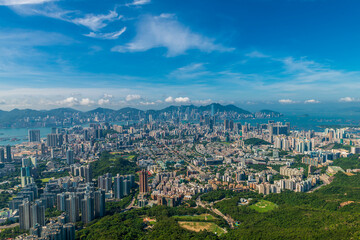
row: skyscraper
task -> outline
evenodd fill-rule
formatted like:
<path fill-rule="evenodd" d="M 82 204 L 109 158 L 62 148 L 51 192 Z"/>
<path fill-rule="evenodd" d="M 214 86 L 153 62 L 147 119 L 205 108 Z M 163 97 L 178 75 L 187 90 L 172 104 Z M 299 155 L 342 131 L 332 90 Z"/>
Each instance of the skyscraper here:
<path fill-rule="evenodd" d="M 102 217 L 105 215 L 105 192 L 103 190 L 99 190 L 94 193 L 95 213 L 95 218 Z"/>
<path fill-rule="evenodd" d="M 140 173 L 140 193 L 141 193 L 145 194 L 149 192 L 148 181 L 147 171 L 146 170 L 142 170 Z"/>
<path fill-rule="evenodd" d="M 110 173 L 106 173 L 105 175 L 101 176 L 98 177 L 98 188 L 99 188 L 105 191 L 105 192 L 109 192 L 111 190 L 112 180 L 112 174 Z"/>
<path fill-rule="evenodd" d="M 70 148 L 68 151 L 67 149 L 66 156 L 67 164 L 70 165 L 74 164 L 74 153 Z"/>
<path fill-rule="evenodd" d="M 94 198 L 88 193 L 86 193 L 81 201 L 81 205 L 82 209 L 81 213 L 82 215 L 81 219 L 84 224 L 87 224 L 94 220 Z"/>
<path fill-rule="evenodd" d="M 27 230 L 31 228 L 30 207 L 30 203 L 26 198 L 21 205 L 19 205 L 19 219 L 20 229 L 25 229 Z"/>
<path fill-rule="evenodd" d="M 45 206 L 39 201 L 40 202 L 30 203 L 27 199 L 23 201 L 23 202 L 19 207 L 19 217 L 20 229 L 23 229 L 28 230 L 33 227 L 37 224 L 41 226 L 45 226 Z"/>
<path fill-rule="evenodd" d="M 8 145 L 6 147 L 6 158 L 7 162 L 11 162 L 12 160 L 11 147 L 12 146 Z"/>
<path fill-rule="evenodd" d="M 37 224 L 41 226 L 44 226 L 45 224 L 45 207 L 42 203 L 41 201 L 37 201 L 31 205 L 30 209 L 31 213 L 30 212 L 31 220 L 31 227 L 35 226 Z"/>
<path fill-rule="evenodd" d="M 45 146 L 46 148 L 45 143 L 42 143 L 41 146 L 41 155 L 45 155 L 46 151 Z"/>
<path fill-rule="evenodd" d="M 121 176 L 118 174 L 114 179 L 114 197 L 117 199 L 121 199 L 123 197 L 122 192 L 123 192 L 122 188 L 123 182 L 123 176 Z"/>
<path fill-rule="evenodd" d="M 5 162 L 5 152 L 3 148 L 0 148 L 0 162 L 3 163 Z"/>
<path fill-rule="evenodd" d="M 29 142 L 40 142 L 41 138 L 40 137 L 40 130 L 29 130 L 28 132 L 28 136 Z"/>
<path fill-rule="evenodd" d="M 92 180 L 92 170 L 90 165 L 88 165 L 84 167 L 84 170 L 85 182 L 91 182 Z"/>
<path fill-rule="evenodd" d="M 76 222 L 79 220 L 79 200 L 78 196 L 74 193 L 70 193 L 69 197 L 66 200 L 66 213 L 68 217 L 69 222 L 75 223 Z"/>
<path fill-rule="evenodd" d="M 66 209 L 66 194 L 64 193 L 61 193 L 57 194 L 57 210 L 61 211 L 65 211 Z"/>

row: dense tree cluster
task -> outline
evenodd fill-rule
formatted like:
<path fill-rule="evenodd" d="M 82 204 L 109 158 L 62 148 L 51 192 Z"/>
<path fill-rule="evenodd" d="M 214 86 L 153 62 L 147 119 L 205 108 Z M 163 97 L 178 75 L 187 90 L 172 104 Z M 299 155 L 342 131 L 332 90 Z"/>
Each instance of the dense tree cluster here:
<path fill-rule="evenodd" d="M 111 173 L 114 177 L 117 174 L 123 175 L 126 174 L 135 174 L 135 172 L 139 170 L 135 162 L 127 160 L 122 157 L 118 155 L 111 155 L 111 154 L 107 152 L 103 152 L 99 160 L 91 163 L 91 165 L 93 173 L 93 177 L 96 178 L 107 173 Z"/>
<path fill-rule="evenodd" d="M 272 144 L 262 139 L 256 138 L 250 138 L 245 140 L 244 139 L 244 144 L 247 145 L 251 145 L 255 146 L 262 145 L 270 145 Z"/>

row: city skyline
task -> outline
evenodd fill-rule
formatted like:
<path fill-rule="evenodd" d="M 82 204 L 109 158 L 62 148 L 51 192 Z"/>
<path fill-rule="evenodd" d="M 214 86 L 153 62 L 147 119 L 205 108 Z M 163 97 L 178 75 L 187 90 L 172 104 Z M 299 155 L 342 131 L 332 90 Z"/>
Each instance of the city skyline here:
<path fill-rule="evenodd" d="M 60 107 L 73 107 L 79 109 L 92 109 L 98 106 L 115 109 L 126 106 L 150 109 L 158 109 L 165 106 L 188 104 L 202 105 L 214 102 L 244 106 L 260 105 L 304 105 L 304 109 L 311 105 L 335 103 L 343 104 L 360 102 L 357 84 L 360 74 L 356 66 L 357 55 L 356 10 L 357 1 L 291 1 L 287 0 L 277 1 L 256 0 L 230 1 L 226 4 L 215 1 L 200 2 L 184 1 L 179 4 L 163 1 L 152 0 L 106 1 L 100 5 L 95 1 L 85 1 L 21 0 L 0 0 L 0 50 L 1 54 L 0 61 L 0 109 L 9 110 L 16 108 L 50 109 Z"/>

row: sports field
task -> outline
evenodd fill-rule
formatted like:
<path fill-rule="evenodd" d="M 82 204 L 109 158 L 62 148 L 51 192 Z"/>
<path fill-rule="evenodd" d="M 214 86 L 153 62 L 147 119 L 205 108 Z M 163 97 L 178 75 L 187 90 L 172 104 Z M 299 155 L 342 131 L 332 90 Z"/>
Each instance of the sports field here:
<path fill-rule="evenodd" d="M 212 222 L 194 222 L 178 221 L 179 225 L 183 228 L 192 231 L 199 232 L 204 230 L 215 233 L 215 234 L 220 235 L 226 232 L 225 231 L 225 230 L 221 228 L 216 224 Z"/>
<path fill-rule="evenodd" d="M 260 201 L 250 206 L 250 208 L 251 208 L 259 212 L 267 212 L 273 210 L 278 207 L 276 204 L 265 200 L 260 200 Z"/>

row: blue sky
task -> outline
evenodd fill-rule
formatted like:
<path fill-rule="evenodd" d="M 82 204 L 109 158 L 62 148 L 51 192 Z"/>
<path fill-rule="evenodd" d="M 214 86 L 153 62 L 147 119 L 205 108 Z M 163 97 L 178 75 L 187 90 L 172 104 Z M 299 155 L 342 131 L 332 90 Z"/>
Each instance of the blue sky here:
<path fill-rule="evenodd" d="M 289 105 L 353 104 L 360 102 L 360 78 L 359 61 L 360 19 L 358 12 L 360 2 L 353 0 L 257 0 L 199 1 L 189 0 L 177 1 L 155 0 L 101 0 L 0 0 L 0 109 L 25 108 L 46 109 L 58 107 L 69 107 L 88 109 L 97 107 L 120 108 L 126 106 L 145 108 L 159 108 L 172 104 L 206 104 L 211 102 L 232 103 L 245 108 L 261 108 L 266 105 L 274 106 Z"/>

